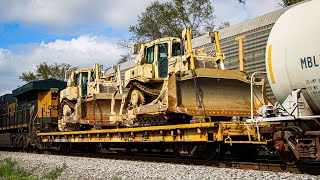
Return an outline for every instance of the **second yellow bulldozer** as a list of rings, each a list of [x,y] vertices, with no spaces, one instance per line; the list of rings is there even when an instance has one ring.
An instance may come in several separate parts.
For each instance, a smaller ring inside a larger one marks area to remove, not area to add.
[[[110,126],[118,126],[119,124],[117,115],[120,108],[121,100],[121,95],[117,93],[119,84],[120,80],[116,80],[113,78],[119,78],[120,73],[119,70],[119,66],[115,67],[116,73],[108,76],[103,76],[102,70],[102,66],[96,63],[93,68],[85,68],[72,70],[68,72],[68,76],[67,88],[60,92],[60,102],[58,126],[60,131],[77,130],[94,127],[99,128]],[[115,121],[111,118],[117,119]]]

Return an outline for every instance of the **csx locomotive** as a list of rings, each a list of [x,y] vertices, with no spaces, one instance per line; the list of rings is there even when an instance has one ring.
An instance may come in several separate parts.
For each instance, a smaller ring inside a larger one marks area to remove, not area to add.
[[[12,94],[7,94],[0,97],[0,129],[2,133],[0,135],[1,146],[11,146],[23,148],[28,148],[31,141],[35,138],[36,132],[40,132],[53,131],[57,130],[58,120],[59,92],[66,87],[66,83],[58,80],[49,79],[51,80],[40,80],[31,82],[12,91]]]

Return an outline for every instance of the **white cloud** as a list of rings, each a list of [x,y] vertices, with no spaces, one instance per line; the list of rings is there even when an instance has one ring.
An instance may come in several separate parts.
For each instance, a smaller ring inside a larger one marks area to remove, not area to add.
[[[281,2],[281,0],[246,0],[246,3],[244,4],[239,3],[238,0],[211,0],[212,3],[215,9],[216,19],[216,24],[218,24],[223,21],[229,21],[232,25],[237,24],[256,17],[276,10],[280,8],[282,8],[277,4]]]
[[[278,4],[282,2],[281,0],[273,0],[263,1],[263,3],[260,1],[247,0],[246,7],[247,5],[246,11],[247,9],[248,16],[249,18],[253,18],[276,10],[281,8],[282,7]]]
[[[24,23],[41,25],[55,31],[63,31],[67,30],[70,32],[76,28],[97,27],[101,28],[106,27],[110,27],[117,29],[127,30],[129,25],[135,25],[137,17],[152,1],[144,0],[135,1],[127,0],[93,0],[89,1],[85,0],[70,0],[66,1],[62,0],[49,0],[51,1],[43,0],[12,0],[10,1],[0,1],[0,22],[20,21]]]
[[[11,52],[5,49],[1,49],[0,47],[0,83],[1,81],[0,88],[0,95],[11,93],[12,89],[16,88],[19,83],[19,80],[16,75],[17,73],[17,69],[16,67],[20,68],[24,66],[23,64],[20,65],[15,61]]]
[[[54,62],[65,62],[79,65],[84,66],[92,65],[94,63],[101,63],[110,66],[115,63],[122,51],[121,49],[117,48],[116,44],[116,40],[108,39],[104,37],[90,36],[81,36],[76,39],[72,39],[68,41],[62,40],[57,40],[53,42],[47,43],[41,43],[37,46],[30,52],[25,57],[28,61],[38,63],[43,61]]]
[[[36,24],[47,28],[52,31],[75,33],[80,29],[96,29],[99,31],[105,28],[110,27],[115,30],[126,31],[130,25],[136,24],[137,18],[153,0],[96,0],[66,0],[13,0],[9,1],[0,1],[0,22],[20,21],[32,25]],[[238,3],[238,0],[211,0],[215,10],[216,19],[217,25],[222,21],[229,21],[233,24],[247,20],[279,8],[278,4],[282,0],[247,0],[245,5]],[[160,2],[169,1],[167,0],[160,0]]]
[[[0,78],[1,82],[0,91],[0,95],[1,95],[14,89],[19,85],[24,84],[17,78],[22,73],[30,70],[33,71],[37,65],[43,62],[47,62],[51,64],[55,62],[62,63],[62,62],[71,64],[72,66],[81,67],[91,67],[95,63],[103,64],[105,68],[109,67],[116,63],[123,51],[116,46],[116,40],[110,39],[104,37],[90,36],[85,35],[68,41],[62,40],[55,40],[54,42],[35,44],[28,44],[16,47],[15,49],[24,53],[17,53],[4,49],[0,49]]]

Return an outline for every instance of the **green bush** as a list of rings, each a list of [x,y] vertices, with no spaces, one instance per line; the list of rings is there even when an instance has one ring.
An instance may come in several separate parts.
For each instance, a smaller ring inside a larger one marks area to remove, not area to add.
[[[2,160],[0,160],[0,179],[13,180],[36,180],[39,178],[34,177],[31,173],[27,171],[23,168],[19,166],[18,166],[17,162],[16,162],[10,158],[6,158]],[[44,179],[53,180],[58,178],[66,167],[66,163],[65,165],[64,163],[62,167],[57,167],[45,175],[41,178],[40,179]]]
[[[44,180],[45,179],[53,180],[58,178],[62,173],[66,167],[66,163],[65,165],[64,163],[62,167],[57,167],[53,170],[49,172],[49,173],[44,176]]]
[[[32,177],[32,174],[28,172],[24,169],[22,167],[18,166],[16,162],[9,158],[4,158],[6,159],[0,160],[0,177],[3,177],[4,179],[13,180],[32,180],[36,178]]]

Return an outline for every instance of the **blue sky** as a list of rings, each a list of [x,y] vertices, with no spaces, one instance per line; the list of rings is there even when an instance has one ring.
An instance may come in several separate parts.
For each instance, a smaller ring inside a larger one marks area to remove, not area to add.
[[[68,34],[61,34],[47,33],[45,28],[37,26],[28,25],[22,24],[23,23],[16,21],[12,21],[14,22],[4,22],[0,24],[0,47],[3,48],[10,48],[10,46],[17,44],[22,44],[39,42],[43,42],[47,43],[55,40],[58,39],[68,40],[76,36]]]
[[[34,70],[36,65],[45,61],[49,63],[60,62],[68,63],[78,67],[90,67],[95,63],[103,64],[106,69],[117,61],[124,50],[117,46],[117,41],[124,39],[129,37],[128,26],[136,24],[137,16],[153,1],[149,0],[83,0],[14,0],[5,0],[0,2],[0,95],[10,92],[18,86],[24,84],[18,78],[21,73],[27,71]],[[215,24],[219,24],[223,21],[228,21],[232,24],[236,24],[280,8],[278,4],[281,0],[248,0],[245,5],[237,3],[237,0],[211,0],[215,10],[216,15]],[[168,0],[159,0],[162,2]]]

